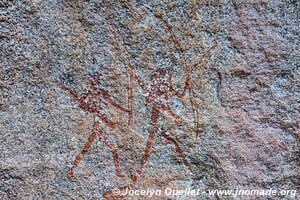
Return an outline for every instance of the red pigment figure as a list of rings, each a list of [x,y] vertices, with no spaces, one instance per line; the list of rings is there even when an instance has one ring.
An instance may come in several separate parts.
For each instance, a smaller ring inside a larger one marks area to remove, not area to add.
[[[180,117],[175,113],[174,113],[170,107],[166,102],[167,102],[170,94],[175,95],[180,98],[184,97],[187,88],[189,84],[189,77],[186,78],[186,83],[183,91],[181,92],[176,91],[172,86],[172,82],[173,64],[169,72],[165,69],[160,68],[153,72],[151,76],[151,85],[147,88],[144,84],[138,77],[134,70],[135,69],[130,68],[130,73],[134,81],[136,81],[141,88],[145,94],[147,104],[152,104],[150,122],[150,126],[149,133],[145,149],[141,159],[140,166],[135,175],[131,176],[132,183],[119,188],[118,190],[122,191],[133,186],[137,182],[137,177],[141,175],[143,169],[151,149],[153,139],[158,132],[159,132],[161,136],[170,142],[174,144],[176,152],[177,152],[186,166],[190,167],[190,165],[187,161],[179,145],[176,140],[171,137],[170,135],[166,134],[166,130],[163,128],[159,131],[157,125],[160,114],[160,112],[164,111],[168,113],[175,121],[178,125],[182,121]],[[110,199],[113,195],[111,191],[102,193],[106,199]],[[117,197],[113,197],[114,200]]]
[[[215,44],[211,47],[202,55],[200,59],[195,62],[194,64],[190,65],[187,62],[187,58],[186,58],[184,53],[184,49],[182,46],[181,42],[177,36],[175,34],[173,30],[173,26],[166,21],[163,17],[162,13],[156,13],[155,16],[159,19],[160,19],[163,24],[166,31],[170,33],[171,39],[176,46],[179,50],[181,54],[182,59],[185,68],[185,72],[187,77],[190,77],[190,72],[196,67],[202,64],[203,64],[204,60],[208,55],[211,51],[213,49],[218,45],[216,44]],[[195,144],[197,141],[197,139],[201,130],[199,126],[199,115],[195,105],[194,94],[193,86],[192,85],[190,81],[187,87],[189,94],[189,100],[192,107],[192,110],[194,114],[194,128],[196,133]]]
[[[204,60],[209,53],[216,45],[213,46],[192,65],[187,64],[180,42],[172,30],[172,28],[166,21],[161,18],[166,26],[168,31],[171,35],[173,42],[178,45],[182,54],[185,71],[186,79],[184,88],[182,92],[177,92],[172,86],[172,82],[173,64],[169,72],[169,74],[166,69],[159,69],[154,72],[151,77],[151,83],[148,89],[143,83],[142,83],[135,72],[135,66],[131,60],[131,56],[126,47],[125,43],[125,39],[118,30],[109,11],[110,3],[106,1],[105,15],[112,28],[112,32],[117,46],[121,51],[120,53],[125,54],[125,58],[124,63],[126,68],[130,75],[130,82],[129,86],[131,95],[129,95],[130,102],[129,104],[132,111],[132,80],[136,81],[145,93],[146,95],[146,103],[152,104],[151,115],[151,125],[147,142],[144,152],[141,159],[140,167],[137,171],[136,175],[132,175],[131,178],[132,183],[130,183],[124,186],[117,188],[118,191],[122,191],[130,188],[137,182],[137,177],[141,175],[144,165],[151,149],[153,137],[159,132],[157,125],[159,117],[160,111],[165,111],[174,119],[176,123],[180,123],[181,121],[180,117],[174,113],[166,102],[170,94],[175,95],[179,98],[183,98],[187,90],[189,93],[189,98],[194,115],[194,125],[196,133],[196,140],[200,130],[198,123],[198,112],[195,106],[193,89],[191,83],[190,72],[196,67],[202,64]],[[166,129],[160,129],[160,135],[175,145],[175,149],[176,151],[182,159],[185,165],[190,166],[186,160],[180,147],[176,140],[167,134],[166,133]],[[114,195],[114,190],[103,192],[103,197],[106,199],[123,199],[123,197]],[[168,79],[166,78],[168,73]]]
[[[172,86],[172,82],[173,64],[169,72],[165,69],[160,68],[152,73],[151,78],[151,84],[147,89],[145,86],[135,73],[132,68],[130,72],[133,78],[140,86],[145,93],[146,97],[146,104],[152,104],[151,115],[150,120],[151,118],[150,125],[149,134],[145,150],[141,160],[141,164],[140,168],[137,172],[138,175],[140,175],[144,166],[146,160],[150,151],[152,145],[152,141],[155,135],[158,131],[157,123],[158,121],[160,112],[163,111],[167,112],[175,121],[178,125],[182,121],[180,117],[175,113],[174,113],[170,107],[166,102],[167,102],[170,94],[175,95],[180,98],[184,96],[190,81],[188,76],[186,79],[186,83],[184,89],[181,93],[175,90]],[[183,161],[185,165],[189,166],[189,165],[182,153],[182,151],[179,146],[175,139],[165,133],[167,131],[162,129],[160,133],[162,137],[163,137],[174,144],[176,150],[179,154]],[[167,79],[167,75],[169,76]]]
[[[107,91],[101,88],[96,88],[95,86],[100,80],[99,75],[92,75],[89,81],[89,88],[87,93],[79,95],[75,92],[64,85],[58,81],[56,81],[59,87],[68,93],[72,97],[76,100],[80,108],[93,114],[94,118],[93,130],[87,141],[81,150],[77,155],[72,165],[68,170],[69,177],[74,178],[74,168],[78,165],[85,154],[90,148],[94,140],[98,137],[100,137],[105,145],[110,149],[113,155],[114,164],[117,177],[123,177],[120,172],[119,167],[118,158],[118,154],[117,149],[114,144],[110,143],[107,137],[107,133],[101,128],[100,121],[104,122],[110,129],[115,129],[115,123],[108,119],[106,115],[103,113],[103,109],[101,105],[101,101],[104,101],[110,104],[119,110],[129,113],[129,119],[131,116],[131,110],[125,108],[113,101]]]

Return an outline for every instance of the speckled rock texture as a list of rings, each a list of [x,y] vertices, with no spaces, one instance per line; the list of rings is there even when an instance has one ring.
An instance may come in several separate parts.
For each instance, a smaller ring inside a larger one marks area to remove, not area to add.
[[[195,188],[204,191],[211,189],[291,189],[299,191],[295,199],[299,199],[300,171],[299,125],[300,113],[300,2],[296,0],[228,0],[152,1],[50,0],[0,0],[0,200],[42,199],[147,199],[141,196],[114,196],[109,192],[124,185],[134,189]],[[225,196],[169,197],[163,196],[148,199],[264,199],[268,197],[237,197]],[[271,199],[290,199],[288,196],[276,196]]]

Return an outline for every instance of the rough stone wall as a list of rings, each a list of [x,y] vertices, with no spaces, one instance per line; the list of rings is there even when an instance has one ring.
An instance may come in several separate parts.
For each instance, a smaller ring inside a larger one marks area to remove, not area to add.
[[[249,189],[297,189],[299,199],[300,171],[299,153],[300,63],[299,47],[300,21],[300,1],[256,0],[126,1],[74,0],[1,0],[0,6],[0,199],[103,199],[103,193],[127,184],[133,179],[139,169],[153,119],[152,109],[157,105],[156,101],[146,102],[147,97],[151,96],[151,78],[156,69],[164,69],[169,72],[174,68],[172,84],[177,91],[184,91],[188,74],[191,91],[187,89],[184,97],[179,97],[169,92],[163,102],[182,120],[178,122],[168,111],[161,108],[150,152],[141,173],[133,187],[135,189],[163,189],[168,187],[179,189],[190,187],[203,190],[244,188]],[[101,121],[99,125],[107,135],[107,141],[115,146],[118,152],[120,171],[125,177],[117,177],[112,151],[105,142],[105,138],[97,137],[74,170],[74,178],[68,176],[68,170],[93,131],[95,124],[94,113],[83,108],[58,82],[80,94],[90,91],[90,77],[95,74],[100,75],[100,81],[93,87],[105,89],[113,101],[127,109],[132,101],[133,124],[128,124],[129,112],[125,112],[104,101],[101,105],[106,116],[116,125],[112,129]],[[182,197],[177,199],[233,199],[233,197],[210,197],[204,195],[196,197]],[[165,129],[183,151],[181,155],[172,141],[160,134]],[[140,78],[148,89],[148,93],[143,91],[134,78],[133,72]],[[125,199],[141,199],[141,197],[125,197]],[[167,199],[171,197],[160,196],[155,199]],[[273,199],[281,199],[289,197],[278,196]],[[130,100],[130,90],[134,96]],[[244,200],[251,197],[238,197]]]

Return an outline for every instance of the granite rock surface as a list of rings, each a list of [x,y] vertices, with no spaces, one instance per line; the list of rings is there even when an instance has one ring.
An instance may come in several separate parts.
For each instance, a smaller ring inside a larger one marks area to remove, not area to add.
[[[135,181],[130,187],[137,190],[150,188],[163,190],[167,188],[180,189],[190,188],[205,191],[212,189],[277,189],[298,190],[295,199],[299,198],[300,172],[300,125],[300,2],[293,0],[247,0],[133,1],[69,0],[1,0],[0,8],[0,199],[104,199],[107,192]],[[157,196],[148,199],[253,199],[253,197],[211,196],[203,194],[197,196]],[[125,199],[147,199],[147,197],[126,196]],[[271,199],[289,199],[289,196],[276,196]],[[118,169],[122,176],[117,176]]]

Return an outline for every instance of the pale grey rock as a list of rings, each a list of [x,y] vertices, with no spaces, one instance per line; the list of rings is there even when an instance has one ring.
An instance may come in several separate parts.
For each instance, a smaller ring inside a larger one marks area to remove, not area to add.
[[[92,114],[82,110],[74,100],[56,84],[57,80],[81,94],[87,91],[89,76],[99,72],[103,80],[99,86],[106,89],[115,101],[126,107],[128,98],[127,87],[128,74],[124,57],[130,55],[139,77],[149,86],[151,73],[158,68],[169,68],[174,64],[174,87],[182,89],[185,81],[184,67],[180,60],[181,55],[158,16],[163,16],[172,26],[174,33],[182,42],[184,55],[191,64],[195,61],[214,44],[218,45],[204,58],[204,64],[194,69],[191,74],[201,130],[198,140],[194,145],[193,114],[189,99],[172,97],[168,100],[172,110],[188,123],[169,130],[179,144],[191,167],[185,166],[175,150],[174,145],[158,135],[154,138],[151,152],[142,173],[135,186],[136,189],[162,189],[169,187],[180,189],[190,187],[203,190],[214,189],[297,189],[299,199],[299,138],[300,73],[299,36],[300,32],[299,1],[285,1],[275,0],[267,1],[223,0],[205,1],[128,1],[114,2],[107,8],[114,15],[113,20],[125,41],[125,45],[116,40],[111,26],[105,14],[105,3],[101,1],[68,0],[64,1],[54,0],[1,0],[0,5],[0,184],[0,199],[102,199],[103,192],[126,184],[138,168],[147,140],[150,123],[151,105],[145,105],[145,97],[138,85],[134,83],[134,126],[128,127],[126,114],[105,105],[106,113],[112,120],[118,122],[117,128],[111,130],[103,125],[104,129],[110,133],[108,139],[116,145],[119,151],[120,168],[125,178],[116,177],[111,151],[98,138],[74,171],[76,179],[72,181],[67,175],[68,169],[91,133],[93,124]],[[166,114],[159,119],[159,127],[165,127],[175,122]],[[231,197],[209,197],[202,195],[191,199],[234,199]],[[277,196],[272,199],[290,198]],[[239,197],[239,199],[252,199],[249,197]],[[122,48],[118,50],[118,42]]]

